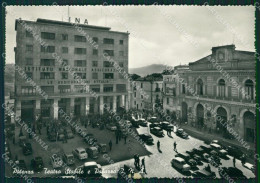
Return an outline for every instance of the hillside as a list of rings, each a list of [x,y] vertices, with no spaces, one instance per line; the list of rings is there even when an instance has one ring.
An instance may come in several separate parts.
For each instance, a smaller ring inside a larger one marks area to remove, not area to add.
[[[157,73],[162,73],[162,72],[166,67],[165,65],[159,64],[151,64],[153,65],[144,66],[146,67],[134,68],[129,68],[129,73],[132,74],[136,74],[142,76],[142,77],[148,75],[148,74]]]

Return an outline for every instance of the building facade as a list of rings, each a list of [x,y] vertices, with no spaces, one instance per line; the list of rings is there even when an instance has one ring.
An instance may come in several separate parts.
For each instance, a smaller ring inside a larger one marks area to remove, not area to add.
[[[250,143],[254,143],[256,134],[255,127],[256,123],[255,116],[255,60],[253,52],[241,51],[235,50],[235,45],[228,45],[226,46],[213,47],[211,54],[197,61],[190,63],[187,69],[175,68],[174,74],[164,76],[164,110],[169,113],[174,112],[178,114],[180,121],[184,122],[188,122],[189,125],[201,128],[203,127],[221,132],[226,131],[226,128],[222,125],[225,122],[236,131],[241,138]]]
[[[157,80],[142,78],[140,78],[135,81],[136,85],[134,86],[135,87],[131,86],[131,95],[130,104],[131,108],[138,110],[147,111],[154,111],[156,107],[162,106],[162,97],[163,81],[161,80]],[[141,91],[138,90],[139,87]],[[154,105],[157,104],[156,106]]]
[[[104,27],[49,20],[41,19],[37,19],[37,21],[30,21],[16,20],[15,28],[16,32],[15,63],[37,86],[33,85],[21,76],[22,71],[15,73],[15,111],[17,116],[21,116],[22,119],[30,121],[37,115],[48,118],[58,118],[58,109],[62,109],[68,114],[77,116],[81,116],[91,114],[102,114],[104,111],[103,104],[107,104],[115,111],[120,107],[128,107],[127,93],[128,89],[127,80],[117,70],[114,66],[115,61],[122,69],[128,73],[128,45],[129,33],[121,32],[111,31],[109,27]],[[46,93],[48,97],[42,97],[39,91],[39,88]]]

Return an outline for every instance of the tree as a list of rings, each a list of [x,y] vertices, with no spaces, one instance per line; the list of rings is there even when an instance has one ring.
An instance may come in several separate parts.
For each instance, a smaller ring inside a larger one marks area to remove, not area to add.
[[[132,80],[136,80],[142,76],[135,74],[133,74],[130,76]]]

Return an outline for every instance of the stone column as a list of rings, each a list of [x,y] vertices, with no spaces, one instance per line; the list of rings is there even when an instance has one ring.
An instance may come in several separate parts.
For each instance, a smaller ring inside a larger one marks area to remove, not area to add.
[[[89,97],[86,97],[86,115],[90,114],[89,113]]]
[[[103,114],[104,109],[103,102],[103,96],[99,96],[100,98],[100,114]]]
[[[41,105],[39,104],[41,104],[41,100],[39,99],[35,101],[35,114],[34,115],[36,116],[40,114]]]
[[[21,117],[21,100],[16,100],[16,104],[15,113],[16,117],[22,118]]]
[[[125,105],[125,95],[122,95],[121,98],[121,107],[124,107]]]
[[[75,101],[74,103],[75,99],[73,98],[71,98],[70,101],[70,114],[74,115],[74,113]]]
[[[54,99],[53,108],[53,117],[54,119],[58,119],[58,99]]]
[[[116,111],[117,105],[116,107],[117,101],[117,96],[113,96],[113,111],[116,112]]]

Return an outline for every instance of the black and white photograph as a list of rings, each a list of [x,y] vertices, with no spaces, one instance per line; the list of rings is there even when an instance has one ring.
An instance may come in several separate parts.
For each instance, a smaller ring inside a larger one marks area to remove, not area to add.
[[[129,183],[142,179],[161,178],[175,179],[182,183],[186,178],[219,179],[232,183],[238,180],[256,179],[256,164],[260,158],[256,151],[256,113],[258,109],[256,103],[256,61],[257,55],[255,45],[255,11],[259,11],[256,6],[210,6],[208,2],[200,6],[176,5],[172,6],[160,5],[156,2],[148,6],[113,6],[107,2],[94,6],[83,6],[61,5],[55,2],[48,6],[36,5],[30,6],[1,4],[5,7],[5,52],[1,57],[5,59],[4,74],[4,94],[5,102],[1,104],[4,111],[4,123],[5,147],[3,157],[5,164],[5,178],[21,177],[26,182],[34,182],[34,178],[55,178],[74,179],[78,182],[85,182],[87,178],[120,179]]]

